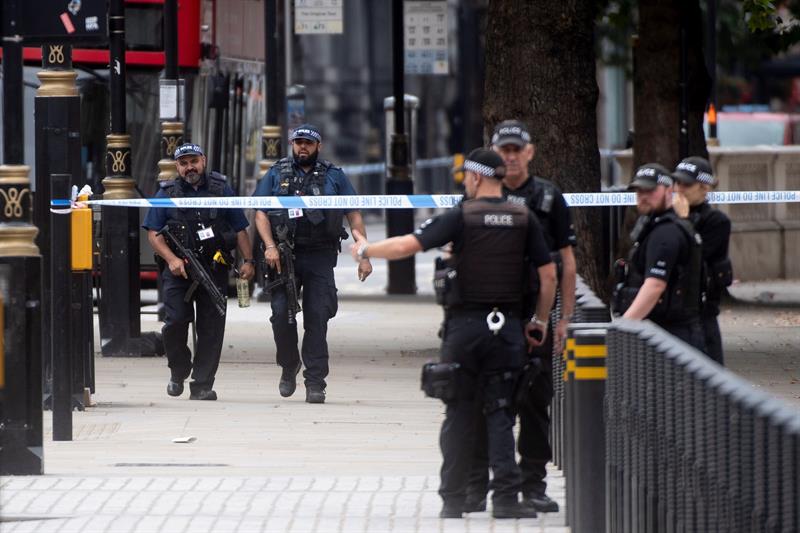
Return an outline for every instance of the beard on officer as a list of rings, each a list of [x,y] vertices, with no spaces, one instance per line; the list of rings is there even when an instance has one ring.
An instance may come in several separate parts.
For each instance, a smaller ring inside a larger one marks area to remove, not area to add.
[[[638,168],[628,189],[636,192],[637,208],[640,217],[631,235],[634,243],[627,260],[618,260],[615,268],[617,279],[614,301],[614,311],[625,318],[637,320],[649,319],[670,333],[705,353],[705,343],[700,323],[702,240],[689,222],[677,216],[672,205],[674,178],[667,169],[657,164],[648,164]]]
[[[351,253],[356,260],[373,257],[395,260],[452,243],[452,252],[444,278],[452,280],[438,297],[445,307],[440,366],[448,385],[438,393],[432,388],[425,388],[430,396],[444,400],[447,406],[440,437],[443,460],[439,493],[443,500],[442,518],[461,518],[463,513],[476,434],[477,412],[484,410],[489,444],[489,460],[493,473],[493,517],[498,518],[536,517],[536,509],[520,502],[521,476],[515,457],[513,398],[513,387],[530,349],[541,344],[547,334],[547,320],[555,292],[556,271],[538,221],[526,206],[506,201],[502,195],[502,180],[505,170],[502,158],[491,150],[477,149],[470,153],[463,166],[467,201],[425,222],[414,233],[369,244],[357,231]],[[535,313],[525,307],[530,279],[528,269],[538,272],[541,287],[535,302]]]
[[[213,388],[221,354],[225,325],[225,314],[219,310],[208,291],[202,285],[189,292],[193,282],[202,282],[191,278],[181,251],[173,248],[174,243],[167,241],[161,231],[167,228],[180,244],[194,254],[216,289],[224,295],[227,291],[228,265],[221,264],[213,258],[219,253],[225,256],[236,247],[244,262],[238,272],[243,279],[249,280],[254,274],[251,244],[246,229],[249,224],[241,209],[211,209],[150,208],[142,225],[148,232],[148,239],[157,255],[164,261],[161,274],[165,319],[162,333],[171,376],[167,386],[167,395],[180,397],[184,390],[184,381],[192,375],[190,400],[217,400],[217,395]],[[215,172],[206,172],[206,159],[199,145],[186,143],[176,149],[174,156],[178,177],[172,180],[161,182],[156,198],[190,198],[236,196],[225,176]],[[194,321],[197,327],[197,340],[194,358],[187,345],[188,327]]]

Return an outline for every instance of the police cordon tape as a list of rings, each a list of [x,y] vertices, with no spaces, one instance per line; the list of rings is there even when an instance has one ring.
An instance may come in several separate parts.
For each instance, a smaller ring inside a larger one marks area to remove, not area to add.
[[[211,208],[224,209],[228,208],[283,209],[403,209],[430,208],[450,208],[462,201],[463,195],[370,195],[324,196],[234,197],[211,197],[90,200],[82,204],[118,207],[160,208]],[[800,191],[718,191],[709,194],[709,202],[716,204],[789,203],[800,202]],[[564,197],[569,207],[631,206],[636,204],[636,197],[634,192],[595,192],[591,193],[565,193]],[[52,200],[51,210],[69,209],[73,205],[70,200]]]

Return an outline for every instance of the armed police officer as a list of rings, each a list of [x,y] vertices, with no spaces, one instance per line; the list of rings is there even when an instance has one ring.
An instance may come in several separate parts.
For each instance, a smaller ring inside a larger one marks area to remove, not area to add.
[[[721,335],[717,318],[722,294],[733,281],[732,266],[728,253],[731,228],[731,221],[725,214],[709,205],[706,197],[717,185],[711,166],[707,160],[701,157],[689,157],[680,162],[673,173],[677,192],[675,209],[679,216],[688,217],[703,240],[704,294],[700,314],[707,354],[719,364],[724,364]]]
[[[550,424],[549,407],[553,397],[552,362],[554,344],[561,351],[575,306],[576,264],[573,248],[576,244],[576,237],[570,212],[562,193],[552,182],[529,174],[529,166],[535,155],[535,147],[525,123],[514,120],[501,121],[495,128],[492,139],[492,147],[503,159],[506,171],[503,180],[503,194],[508,201],[525,206],[535,215],[542,228],[545,241],[557,269],[561,314],[557,317],[555,313],[539,314],[539,318],[549,329],[543,343],[532,351],[531,356],[537,359],[536,365],[531,367],[536,376],[527,381],[527,393],[517,405],[520,423],[518,446],[524,500],[540,512],[558,512],[558,504],[546,495],[546,466],[552,457],[549,433]],[[478,441],[466,506],[466,511],[481,511],[485,509],[486,494],[489,486],[485,442]]]
[[[650,319],[667,331],[701,351],[705,351],[705,343],[700,322],[699,310],[701,298],[702,254],[702,240],[689,222],[678,217],[672,207],[673,178],[667,169],[657,164],[647,164],[637,170],[629,186],[636,193],[639,218],[631,235],[634,243],[627,260],[618,260],[616,264],[617,282],[614,299],[614,312],[627,318],[637,320]]]
[[[225,297],[228,281],[228,269],[232,264],[231,251],[236,247],[244,261],[238,272],[243,279],[253,278],[254,270],[250,241],[246,231],[248,222],[241,209],[175,208],[150,208],[142,225],[148,232],[148,239],[160,260],[165,317],[162,333],[171,376],[167,388],[169,396],[180,396],[184,389],[184,381],[191,375],[190,400],[217,400],[213,387],[222,349],[225,325]],[[156,197],[177,199],[186,198],[235,196],[225,177],[217,172],[206,172],[206,159],[199,145],[187,143],[178,147],[174,153],[178,175],[174,180],[163,182]],[[187,342],[189,324],[193,319],[197,327],[197,343],[193,361]]]
[[[502,158],[491,150],[478,149],[469,154],[464,164],[467,201],[422,225],[415,233],[370,244],[357,232],[351,250],[354,258],[377,257],[395,260],[452,242],[453,255],[448,260],[449,271],[441,278],[447,280],[442,298],[446,309],[440,360],[449,373],[449,393],[434,396],[445,400],[447,407],[440,438],[443,460],[439,493],[444,503],[440,516],[446,518],[460,518],[463,512],[476,433],[477,413],[485,412],[490,466],[493,472],[493,516],[497,518],[535,517],[536,510],[520,502],[521,478],[514,451],[512,393],[516,379],[527,358],[526,340],[529,347],[539,346],[547,334],[545,322],[535,317],[546,317],[550,310],[555,289],[556,272],[537,220],[526,207],[505,201],[502,196],[502,179],[506,171]],[[531,269],[539,277],[539,292],[535,299],[535,314],[526,309],[524,295],[529,292]]]
[[[284,397],[292,396],[296,388],[296,377],[303,365],[307,403],[325,403],[326,376],[329,372],[329,355],[326,337],[328,321],[337,314],[338,305],[334,274],[341,240],[347,236],[342,224],[345,215],[351,229],[364,234],[364,224],[359,210],[292,209],[279,211],[261,210],[256,213],[255,224],[265,246],[264,257],[274,276],[283,276],[282,283],[271,288],[272,327],[276,346],[276,359],[282,370],[278,392]],[[308,123],[294,129],[290,136],[293,156],[277,161],[259,183],[253,196],[285,196],[356,195],[355,190],[342,170],[321,158],[322,136],[319,129]],[[302,287],[303,336],[302,352],[298,351],[298,336],[294,315],[299,310],[298,293]],[[363,282],[373,270],[369,260],[365,259],[358,263],[358,278]],[[293,276],[286,275],[289,268]]]

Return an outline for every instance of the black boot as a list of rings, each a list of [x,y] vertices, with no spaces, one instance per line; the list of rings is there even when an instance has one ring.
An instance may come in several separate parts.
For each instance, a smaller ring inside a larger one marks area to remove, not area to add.
[[[527,493],[523,495],[523,502],[527,505],[534,508],[536,511],[544,513],[557,512],[559,511],[559,504],[543,493]]]
[[[282,397],[289,397],[296,391],[296,377],[303,365],[298,361],[297,368],[291,369],[283,368],[281,378],[279,384],[279,392]]]
[[[463,513],[473,513],[482,512],[486,511],[486,505],[487,501],[485,496],[476,495],[468,495],[463,506]]]
[[[515,519],[524,518],[535,518],[537,515],[536,510],[532,507],[526,505],[514,500],[499,502],[493,500],[492,511],[492,516],[497,519],[507,519],[511,518]]]

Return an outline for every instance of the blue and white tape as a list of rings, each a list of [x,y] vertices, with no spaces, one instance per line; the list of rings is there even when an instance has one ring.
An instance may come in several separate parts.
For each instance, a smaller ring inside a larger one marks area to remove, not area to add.
[[[84,203],[90,205],[121,207],[160,208],[196,208],[285,209],[289,208],[324,209],[404,209],[427,208],[450,208],[456,205],[463,199],[463,195],[353,195],[351,196],[292,196],[270,197],[216,197],[92,200]],[[709,202],[716,204],[793,203],[800,202],[800,191],[719,191],[709,194]],[[596,192],[592,193],[567,193],[563,195],[569,207],[626,206],[636,204],[636,197],[634,192]],[[50,208],[57,209],[70,208],[70,200],[53,200]]]

